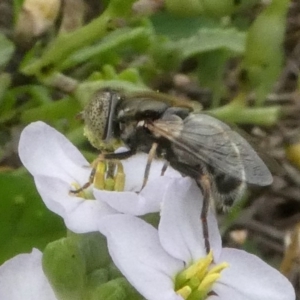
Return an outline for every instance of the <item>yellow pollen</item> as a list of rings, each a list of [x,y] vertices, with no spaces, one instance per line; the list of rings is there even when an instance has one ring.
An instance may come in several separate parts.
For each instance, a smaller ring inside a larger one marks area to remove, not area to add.
[[[211,250],[206,257],[200,259],[195,263],[190,266],[178,274],[175,280],[175,288],[176,292],[180,295],[186,300],[202,300],[206,299],[208,294],[212,289],[215,282],[221,277],[221,273],[225,268],[229,267],[229,264],[225,262],[214,266],[212,266],[213,260],[213,254]]]

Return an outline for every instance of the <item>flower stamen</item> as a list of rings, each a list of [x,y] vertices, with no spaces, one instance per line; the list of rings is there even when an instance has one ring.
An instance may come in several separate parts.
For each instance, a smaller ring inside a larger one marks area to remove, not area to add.
[[[195,263],[190,266],[178,274],[175,281],[175,288],[177,293],[187,300],[201,299],[207,299],[208,294],[211,290],[214,283],[221,277],[221,273],[225,268],[229,267],[229,264],[225,262],[214,266],[212,266],[213,258],[213,254],[211,250],[206,257],[200,259]]]
[[[93,195],[88,191],[90,191],[89,187],[93,184],[94,188],[101,190],[112,191],[120,191],[118,192],[124,191],[125,183],[125,175],[122,163],[119,161],[102,161],[96,160],[92,163],[92,167],[93,166],[89,181],[84,185],[80,187],[78,183],[74,183],[70,184],[76,189],[71,191],[71,194],[75,195],[82,198],[89,199],[94,199]]]
[[[114,191],[124,191],[125,183],[125,175],[122,163],[119,161],[99,161],[96,166],[96,170],[93,183],[94,183],[94,187],[101,190]]]

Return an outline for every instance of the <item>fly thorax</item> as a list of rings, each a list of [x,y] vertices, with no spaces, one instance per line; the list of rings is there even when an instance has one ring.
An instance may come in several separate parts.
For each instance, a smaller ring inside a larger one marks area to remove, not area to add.
[[[132,138],[133,139],[134,139],[136,132],[137,125],[137,121],[131,120],[132,121],[123,122],[119,122],[120,136],[121,140],[127,145],[130,146]]]

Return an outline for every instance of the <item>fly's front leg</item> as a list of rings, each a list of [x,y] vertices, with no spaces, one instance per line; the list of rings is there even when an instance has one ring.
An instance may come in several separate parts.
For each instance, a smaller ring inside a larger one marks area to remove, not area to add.
[[[79,194],[91,186],[95,181],[97,177],[97,183],[96,183],[99,188],[104,187],[104,180],[105,168],[105,163],[102,158],[100,158],[101,155],[99,155],[99,157],[92,162],[91,166],[92,168],[89,178],[89,179],[84,185],[79,188],[74,190],[70,190],[70,193],[73,194],[77,195]],[[101,179],[101,174],[103,175],[103,179]],[[98,174],[98,176],[95,175]]]

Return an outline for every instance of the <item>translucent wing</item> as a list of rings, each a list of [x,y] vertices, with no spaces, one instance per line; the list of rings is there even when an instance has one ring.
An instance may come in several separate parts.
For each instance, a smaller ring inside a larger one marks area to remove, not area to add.
[[[154,121],[150,129],[154,134],[159,135],[171,141],[172,149],[179,160],[192,166],[199,164],[199,160],[211,166],[232,177],[243,180],[249,183],[263,186],[272,183],[272,175],[264,163],[246,140],[224,123],[210,116],[203,114],[191,114],[183,120],[175,115],[167,114],[163,118]]]

